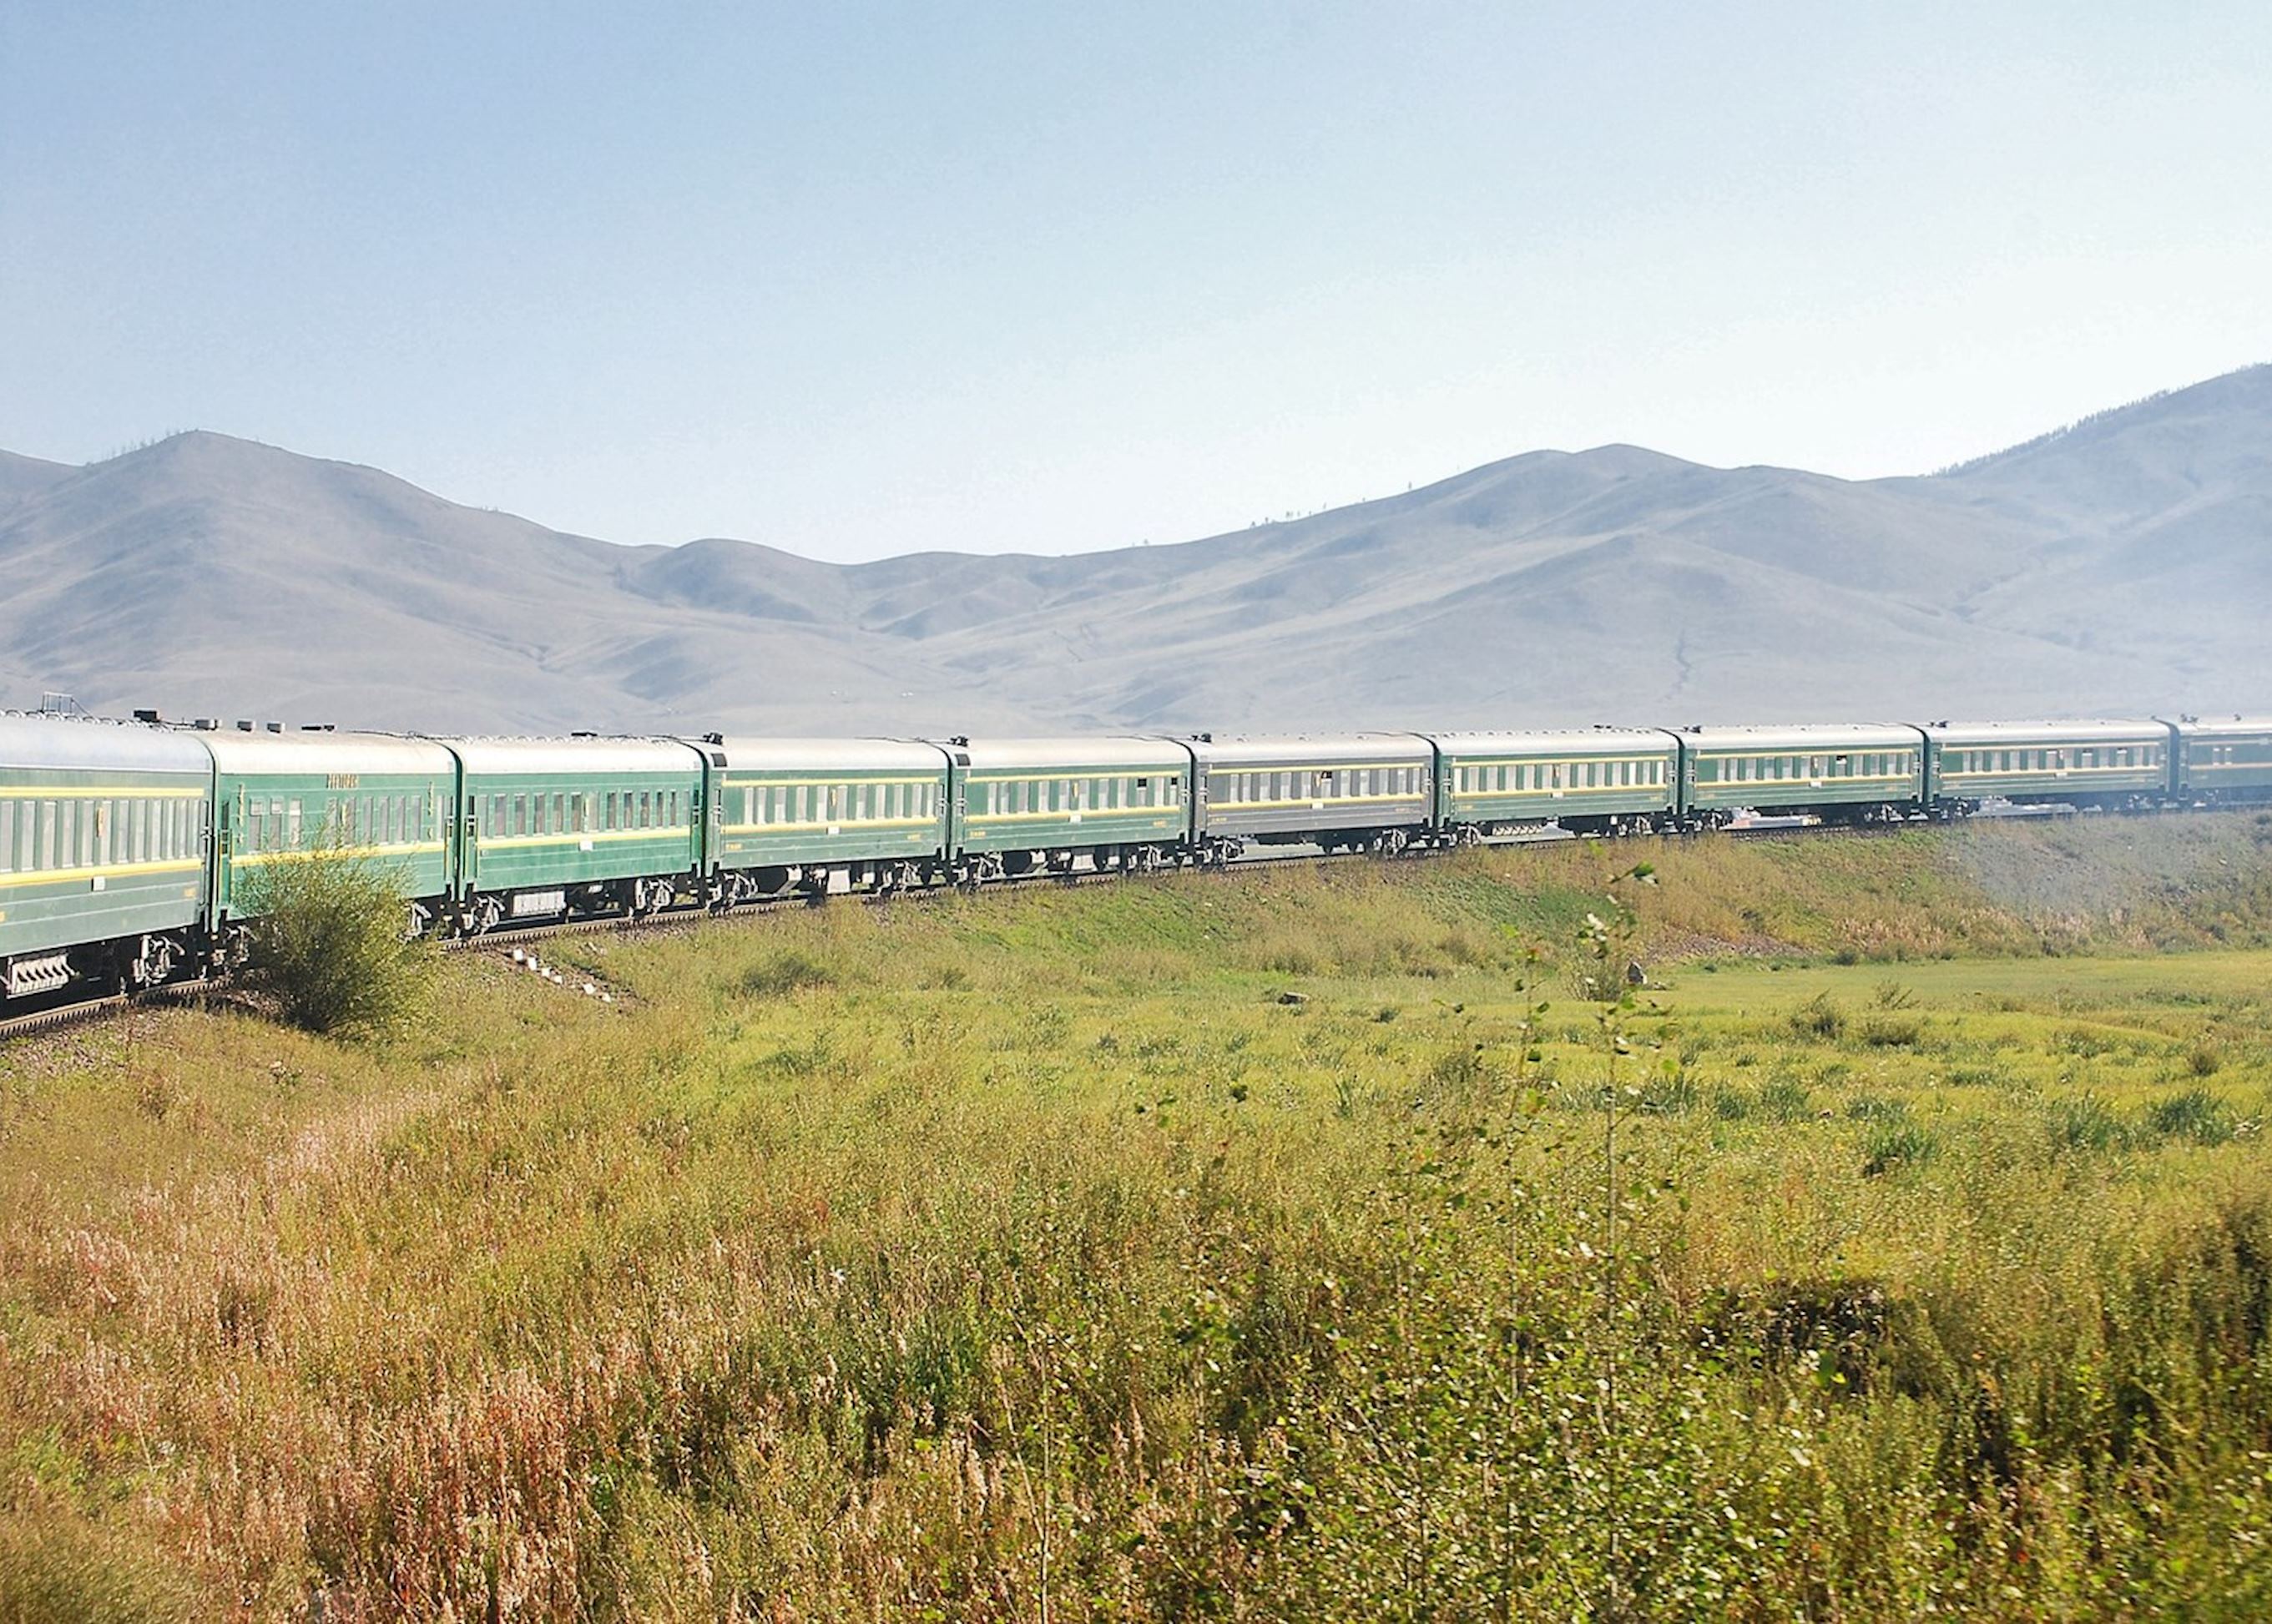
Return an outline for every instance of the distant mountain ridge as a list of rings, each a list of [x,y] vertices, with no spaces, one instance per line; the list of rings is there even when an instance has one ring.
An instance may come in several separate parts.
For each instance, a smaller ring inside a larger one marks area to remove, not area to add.
[[[195,431],[80,469],[0,451],[0,703],[65,689],[90,707],[434,728],[893,732],[1435,726],[2099,712],[2272,707],[2272,366],[2259,366],[2119,408],[1935,475],[1854,482],[1769,466],[1717,470],[1630,445],[1521,454],[1401,495],[1193,542],[1063,557],[921,554],[847,567],[714,537],[676,548],[617,546],[452,503],[378,471]]]

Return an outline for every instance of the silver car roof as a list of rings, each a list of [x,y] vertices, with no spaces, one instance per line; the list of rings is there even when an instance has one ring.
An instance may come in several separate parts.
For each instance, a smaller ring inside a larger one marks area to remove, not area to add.
[[[88,719],[0,714],[0,770],[75,771],[105,770],[211,775],[213,761],[194,736],[164,726]]]
[[[697,773],[703,764],[696,747],[674,739],[609,736],[573,737],[437,737],[435,741],[448,746],[463,763],[467,773],[483,775],[612,773]]]

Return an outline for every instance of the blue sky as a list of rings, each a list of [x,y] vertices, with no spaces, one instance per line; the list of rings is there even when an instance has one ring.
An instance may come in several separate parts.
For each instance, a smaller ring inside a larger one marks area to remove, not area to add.
[[[1526,450],[1626,441],[1714,464],[1781,462],[1853,477],[1927,470],[2142,393],[2272,358],[2272,6],[2065,4],[108,4],[104,0],[0,0],[0,448],[77,462],[194,426],[382,466],[452,497],[622,541],[735,535],[837,560],[934,548],[1059,552],[1197,536],[1392,491]]]

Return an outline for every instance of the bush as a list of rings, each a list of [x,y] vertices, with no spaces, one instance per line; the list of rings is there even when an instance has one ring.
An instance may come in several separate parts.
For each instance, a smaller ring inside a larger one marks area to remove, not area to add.
[[[1845,1014],[1827,993],[1821,993],[1794,1010],[1790,1017],[1792,1029],[1800,1037],[1835,1041],[1843,1034],[1846,1025]]]
[[[250,919],[246,972],[252,983],[275,998],[281,1019],[310,1032],[361,1034],[403,1022],[416,1014],[431,986],[434,953],[430,944],[409,934],[410,905],[399,870],[332,848],[319,848],[267,865],[248,878],[239,895]]]
[[[71,1513],[51,1508],[43,1514],[23,1516],[0,1510],[0,1624],[59,1624],[65,1620],[102,1620],[106,1624],[183,1620],[194,1616],[194,1600],[179,1580],[124,1539],[115,1539]]]
[[[1756,1104],[1760,1114],[1773,1120],[1787,1122],[1797,1121],[1812,1114],[1811,1097],[1804,1084],[1789,1076],[1776,1076],[1761,1084],[1758,1091]]]
[[[1865,1140],[1862,1173],[1865,1177],[1879,1177],[1902,1166],[1916,1165],[1931,1159],[1938,1153],[1938,1141],[1929,1130],[1907,1122],[1890,1122],[1879,1124]]]
[[[1916,1045],[1922,1034],[1922,1024],[1917,1017],[1879,1016],[1870,1017],[1863,1023],[1860,1034],[1864,1044],[1876,1047],[1909,1047]]]
[[[2128,1147],[2131,1133],[2115,1110],[2096,1095],[2088,1094],[2054,1100],[2048,1110],[2048,1126],[2054,1152],[2107,1152]]]
[[[2198,1144],[2211,1145],[2225,1143],[2234,1136],[2227,1104],[2218,1094],[2197,1087],[2156,1101],[2147,1111],[2147,1123],[2155,1134],[2165,1139],[2188,1139]]]

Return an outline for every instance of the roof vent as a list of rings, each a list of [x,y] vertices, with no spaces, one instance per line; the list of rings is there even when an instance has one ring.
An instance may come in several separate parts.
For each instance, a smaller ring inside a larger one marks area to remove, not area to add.
[[[966,735],[955,735],[950,737],[947,741],[951,745],[966,749],[969,746],[969,738]]]
[[[701,735],[703,742],[714,746],[722,745],[723,741],[722,734],[713,732]]]
[[[285,729],[280,720],[270,720],[264,724],[265,731],[272,734],[281,734]]]
[[[253,722],[249,719],[239,719],[235,725],[237,731],[250,733],[255,730]]]
[[[193,730],[205,731],[217,730],[219,725],[216,719],[202,718],[196,719],[192,725]]]
[[[137,709],[132,712],[134,719],[138,722],[155,725],[161,721],[160,711],[153,708]]]
[[[595,738],[599,736],[595,731],[590,730],[573,730],[569,736],[572,738],[586,739]]]

